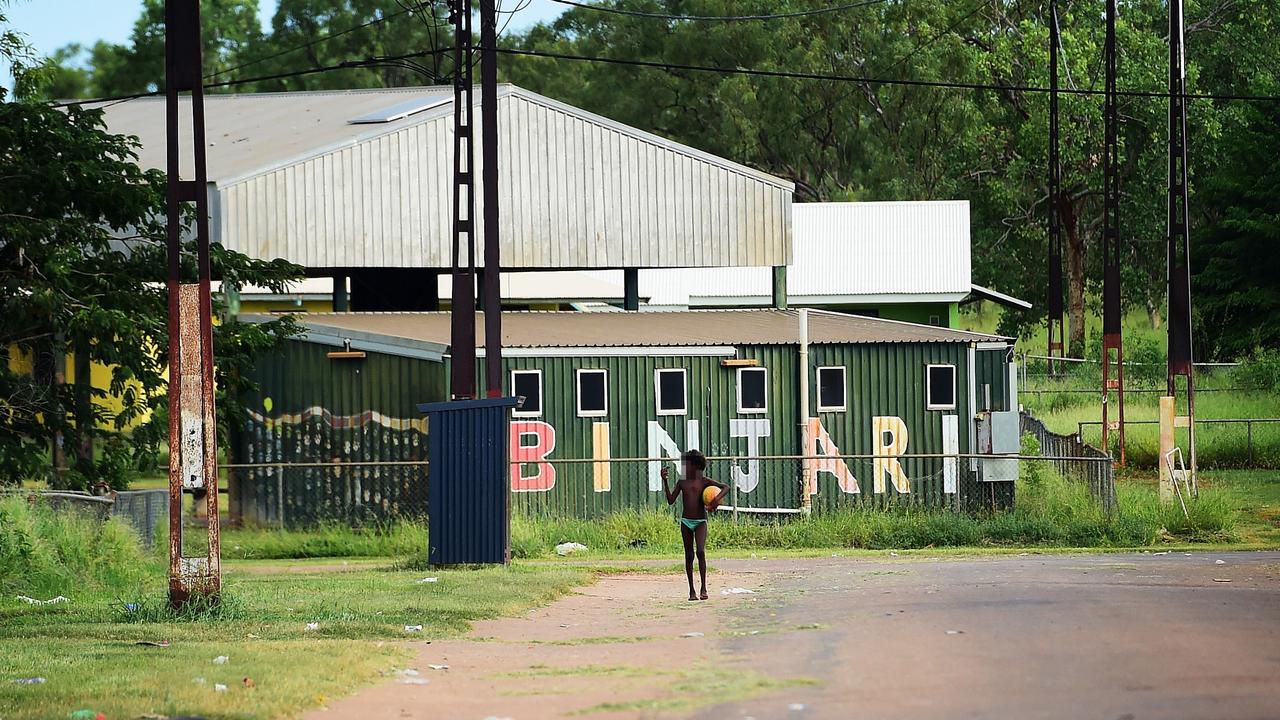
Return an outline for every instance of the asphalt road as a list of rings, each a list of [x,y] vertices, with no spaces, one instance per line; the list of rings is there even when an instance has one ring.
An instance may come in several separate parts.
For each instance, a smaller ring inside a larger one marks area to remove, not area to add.
[[[912,720],[917,718],[1082,719],[1272,720],[1280,717],[1280,553],[1172,554],[997,557],[949,560],[888,559],[879,563],[841,558],[763,563],[715,561],[721,570],[758,573],[767,565],[763,589],[748,601],[726,608],[723,622],[737,630],[721,650],[770,677],[817,680],[761,698],[711,707],[695,716],[709,720],[740,718],[840,718]]]

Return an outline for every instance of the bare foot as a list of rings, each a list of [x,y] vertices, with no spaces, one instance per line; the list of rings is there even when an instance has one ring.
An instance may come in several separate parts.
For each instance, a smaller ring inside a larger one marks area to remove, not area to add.
[[[708,595],[707,590],[703,589],[699,597],[700,600],[708,600]]]
[[[697,595],[691,590],[689,597],[689,601],[696,601],[699,599]]]

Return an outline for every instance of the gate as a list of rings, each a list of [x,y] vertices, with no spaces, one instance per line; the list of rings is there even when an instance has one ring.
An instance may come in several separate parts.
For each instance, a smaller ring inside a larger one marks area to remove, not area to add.
[[[508,564],[510,560],[510,525],[509,458],[510,412],[518,403],[515,397],[420,404],[417,408],[428,417],[428,490],[427,495],[429,542],[428,561],[431,566],[467,564]]]

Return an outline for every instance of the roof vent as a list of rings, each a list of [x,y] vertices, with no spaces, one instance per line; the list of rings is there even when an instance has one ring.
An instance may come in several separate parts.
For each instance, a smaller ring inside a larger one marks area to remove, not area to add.
[[[421,97],[395,104],[349,120],[347,124],[369,124],[386,123],[400,120],[417,113],[452,102],[452,96],[441,97],[434,96],[432,97]]]

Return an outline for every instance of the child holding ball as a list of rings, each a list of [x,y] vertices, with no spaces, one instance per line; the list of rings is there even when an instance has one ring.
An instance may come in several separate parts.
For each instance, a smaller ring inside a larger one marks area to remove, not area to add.
[[[683,498],[682,512],[679,521],[685,554],[685,564],[689,587],[689,601],[707,600],[705,548],[707,537],[707,513],[715,510],[729,491],[729,486],[705,477],[706,459],[698,450],[690,450],[682,455],[683,475],[672,488],[668,484],[668,469],[664,467],[661,472],[668,505],[674,504],[679,496]],[[696,554],[701,582],[701,593],[695,593],[693,574],[693,561]],[[719,489],[712,497],[713,489]]]

